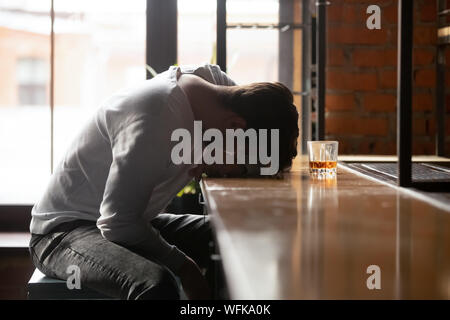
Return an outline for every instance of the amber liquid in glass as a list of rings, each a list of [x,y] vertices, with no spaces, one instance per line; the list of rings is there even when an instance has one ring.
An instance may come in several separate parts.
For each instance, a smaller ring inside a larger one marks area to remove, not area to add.
[[[311,161],[309,162],[310,166],[310,169],[336,169],[337,165],[337,162],[335,161]]]
[[[337,161],[310,161],[309,163],[310,169],[310,173],[314,176],[312,177],[324,178],[329,177],[333,177],[336,175]]]

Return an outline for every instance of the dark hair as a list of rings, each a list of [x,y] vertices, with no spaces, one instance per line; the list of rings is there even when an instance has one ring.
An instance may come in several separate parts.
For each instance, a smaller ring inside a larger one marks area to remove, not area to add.
[[[223,104],[245,120],[248,128],[261,129],[279,129],[280,138],[279,145],[279,156],[280,162],[279,166],[280,170],[288,168],[292,165],[292,160],[297,154],[297,139],[299,135],[298,120],[298,114],[297,109],[293,103],[293,96],[290,90],[284,84],[277,82],[261,82],[247,85],[230,87],[229,93],[223,96]]]

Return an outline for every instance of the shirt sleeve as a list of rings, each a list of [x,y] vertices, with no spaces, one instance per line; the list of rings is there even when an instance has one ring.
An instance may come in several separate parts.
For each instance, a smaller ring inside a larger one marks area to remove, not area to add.
[[[222,71],[218,65],[210,64],[206,64],[202,66],[201,66],[195,70],[194,74],[198,75],[203,78],[217,85],[228,86],[235,86],[236,84],[226,73]]]
[[[110,137],[112,149],[112,160],[100,209],[100,217],[96,223],[103,237],[111,241],[125,246],[138,248],[150,256],[164,264],[175,273],[185,259],[185,255],[175,247],[166,242],[144,217],[143,215],[151,196],[153,189],[164,176],[169,159],[167,158],[170,138],[165,136],[168,132],[162,128],[165,122],[158,118],[154,119],[150,116],[142,116],[119,128],[114,136]]]
[[[234,80],[229,77],[225,72],[221,70],[219,66],[215,65],[213,66],[217,68],[217,72],[219,80],[220,83],[217,84],[227,86],[233,86],[237,85]]]

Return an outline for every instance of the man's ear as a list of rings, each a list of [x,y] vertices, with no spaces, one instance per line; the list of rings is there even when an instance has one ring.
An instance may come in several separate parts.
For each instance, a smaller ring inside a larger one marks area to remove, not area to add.
[[[226,128],[235,129],[246,129],[246,124],[247,126],[245,119],[238,115],[234,114],[233,114],[227,119]]]

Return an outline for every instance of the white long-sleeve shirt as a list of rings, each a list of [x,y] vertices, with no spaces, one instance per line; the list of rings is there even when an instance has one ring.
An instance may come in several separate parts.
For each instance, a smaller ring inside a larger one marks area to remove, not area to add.
[[[30,232],[36,234],[45,234],[59,224],[77,219],[96,221],[103,237],[114,242],[131,246],[145,246],[146,251],[173,270],[177,269],[185,259],[184,254],[174,246],[167,243],[151,225],[150,221],[164,209],[175,195],[192,179],[187,172],[193,166],[188,164],[174,165],[170,157],[172,148],[177,142],[171,142],[171,133],[178,128],[185,128],[193,135],[194,118],[188,99],[177,83],[180,73],[193,73],[212,83],[219,85],[236,85],[217,65],[207,65],[196,67],[171,67],[165,72],[135,88],[115,94],[104,103],[71,145],[49,181],[46,191],[40,201],[33,206]]]

